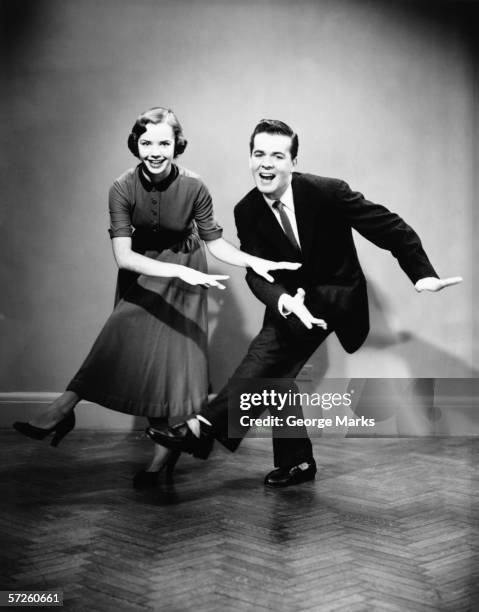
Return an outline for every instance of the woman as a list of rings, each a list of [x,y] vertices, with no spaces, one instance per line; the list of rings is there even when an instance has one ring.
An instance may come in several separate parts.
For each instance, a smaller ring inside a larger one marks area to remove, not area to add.
[[[56,446],[75,425],[74,408],[82,398],[124,413],[148,417],[152,425],[171,416],[184,416],[197,412],[207,402],[207,312],[206,287],[226,288],[220,283],[228,276],[208,274],[203,240],[214,256],[227,263],[251,268],[268,280],[273,280],[268,271],[284,268],[296,269],[300,264],[271,262],[244,253],[222,239],[222,229],[214,219],[211,197],[206,187],[196,175],[174,164],[174,159],[185,150],[187,143],[178,120],[172,110],[156,107],[141,114],[137,119],[128,138],[128,148],[141,161],[136,167],[127,171],[115,181],[109,192],[110,232],[114,257],[119,268],[115,309],[104,326],[85,361],[64,392],[44,413],[29,423],[15,422],[14,429],[32,438],[41,439],[53,433],[52,445]],[[162,468],[167,465],[167,478],[171,479],[172,470],[178,456],[155,444],[155,455],[148,467],[135,476],[134,485],[138,488],[154,485]]]

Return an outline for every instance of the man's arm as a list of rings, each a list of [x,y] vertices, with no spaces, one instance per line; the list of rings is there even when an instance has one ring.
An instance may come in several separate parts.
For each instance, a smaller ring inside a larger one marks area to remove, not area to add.
[[[400,216],[390,211],[386,207],[367,201],[361,193],[352,191],[344,181],[338,181],[335,200],[339,206],[341,213],[351,226],[367,239],[379,247],[390,251],[413,284],[418,292],[426,290],[431,291],[438,291],[445,287],[456,284],[462,281],[462,277],[453,277],[445,279],[440,279],[423,248],[419,236]]]

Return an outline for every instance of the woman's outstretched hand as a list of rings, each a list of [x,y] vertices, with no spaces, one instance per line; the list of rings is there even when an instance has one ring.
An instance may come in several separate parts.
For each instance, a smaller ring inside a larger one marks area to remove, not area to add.
[[[230,278],[228,275],[220,275],[203,273],[191,268],[184,266],[179,274],[179,278],[190,285],[201,285],[206,288],[215,287],[223,290],[227,287],[218,281]]]
[[[274,278],[268,272],[282,269],[289,270],[296,270],[301,267],[302,263],[284,262],[276,262],[256,257],[252,257],[250,261],[248,261],[248,265],[253,269],[255,273],[261,276],[270,282],[274,282]]]

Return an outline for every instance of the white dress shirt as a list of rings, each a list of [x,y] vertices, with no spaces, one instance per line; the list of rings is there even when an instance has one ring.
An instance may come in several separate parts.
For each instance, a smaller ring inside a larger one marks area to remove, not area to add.
[[[297,225],[292,188],[291,184],[290,184],[280,199],[280,200],[284,206],[284,210],[286,213],[291,224],[294,235],[299,246],[301,247]],[[284,232],[284,229],[281,223],[280,216],[278,209],[273,207],[273,205],[278,199],[272,199],[263,194],[265,201],[272,211]],[[291,312],[286,309],[283,303],[285,294],[280,296],[278,303],[278,309],[282,316],[287,317]]]
[[[280,200],[284,206],[284,210],[288,217],[291,224],[294,235],[299,246],[301,247],[296,219],[294,202],[292,188],[290,184],[280,199]],[[283,230],[278,209],[273,207],[273,205],[278,199],[272,199],[263,194],[264,199],[274,214]]]

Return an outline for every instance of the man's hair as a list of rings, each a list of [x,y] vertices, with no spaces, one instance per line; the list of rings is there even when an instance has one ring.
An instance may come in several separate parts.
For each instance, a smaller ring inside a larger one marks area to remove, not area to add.
[[[139,115],[134,124],[127,142],[129,150],[137,157],[139,156],[138,147],[138,141],[140,137],[146,130],[148,124],[157,124],[166,123],[172,127],[175,139],[174,158],[183,153],[187,145],[187,141],[184,136],[180,122],[173,111],[169,109],[161,107],[153,107]]]
[[[250,139],[250,154],[252,154],[255,136],[260,133],[276,134],[288,136],[291,140],[290,153],[293,160],[297,157],[298,149],[298,136],[292,129],[292,128],[285,123],[279,120],[267,119],[261,119],[254,129]]]

